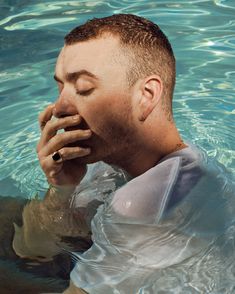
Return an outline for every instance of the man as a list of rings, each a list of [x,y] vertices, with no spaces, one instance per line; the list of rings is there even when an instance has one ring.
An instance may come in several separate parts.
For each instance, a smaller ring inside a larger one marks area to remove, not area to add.
[[[175,60],[170,43],[158,26],[150,21],[134,15],[121,14],[92,20],[72,30],[65,38],[65,44],[61,51],[56,64],[55,79],[58,85],[59,93],[58,100],[46,108],[38,117],[42,132],[37,148],[40,164],[51,186],[43,202],[32,201],[25,209],[23,215],[24,222],[23,233],[16,232],[13,247],[18,255],[23,256],[31,255],[46,258],[60,251],[59,235],[88,237],[91,225],[93,246],[83,254],[78,254],[77,263],[71,274],[71,285],[64,293],[84,293],[79,288],[91,293],[137,293],[137,289],[143,289],[147,278],[158,268],[178,263],[197,251],[197,245],[201,248],[205,245],[205,240],[199,240],[196,247],[194,237],[190,239],[190,251],[187,247],[188,237],[186,233],[177,236],[181,245],[163,247],[157,242],[150,244],[155,236],[164,235],[164,228],[158,225],[165,220],[173,219],[183,225],[188,215],[184,209],[192,206],[182,201],[187,197],[194,199],[195,186],[204,187],[201,179],[207,177],[203,154],[194,147],[183,142],[175,125],[172,112],[172,100],[175,82]],[[89,205],[83,210],[75,211],[80,202],[79,194],[74,193],[87,172],[87,164],[100,161],[121,168],[131,180],[104,200],[104,204],[99,206],[103,201],[99,198],[89,217]],[[39,221],[41,225],[37,232],[34,231]],[[47,240],[47,246],[42,242],[38,240]],[[162,253],[155,257],[154,251]],[[31,220],[35,221],[34,227]]]

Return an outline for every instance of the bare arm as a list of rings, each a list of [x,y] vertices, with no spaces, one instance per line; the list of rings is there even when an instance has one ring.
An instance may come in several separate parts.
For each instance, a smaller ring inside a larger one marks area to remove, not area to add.
[[[51,186],[48,191],[43,201],[35,199],[30,201],[24,208],[22,215],[23,221],[23,226],[19,227],[15,224],[15,235],[13,241],[13,247],[17,255],[42,261],[48,261],[55,255],[61,252],[62,249],[69,250],[71,249],[68,244],[62,242],[62,237],[78,237],[84,240],[78,250],[85,250],[81,247],[90,242],[90,231],[86,221],[86,218],[82,211],[70,207],[70,202],[73,191],[72,187],[60,188]]]

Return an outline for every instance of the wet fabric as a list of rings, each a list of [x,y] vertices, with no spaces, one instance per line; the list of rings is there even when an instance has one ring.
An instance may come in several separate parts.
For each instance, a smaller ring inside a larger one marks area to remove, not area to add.
[[[90,293],[156,293],[156,282],[162,270],[179,264],[191,257],[197,256],[221,235],[233,221],[233,212],[228,210],[227,199],[232,195],[227,187],[227,178],[223,177],[223,166],[211,164],[205,154],[190,144],[187,148],[173,153],[165,157],[155,166],[140,176],[130,180],[115,192],[111,189],[108,197],[103,198],[104,204],[96,207],[97,211],[91,222],[93,246],[83,254],[75,253],[77,257],[77,262],[71,274],[71,278],[74,284]],[[74,204],[79,206],[80,193],[77,193]],[[100,184],[99,198],[102,194],[102,189]]]

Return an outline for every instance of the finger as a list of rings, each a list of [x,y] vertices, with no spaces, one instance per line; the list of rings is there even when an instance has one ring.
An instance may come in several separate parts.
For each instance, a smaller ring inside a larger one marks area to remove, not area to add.
[[[39,152],[41,148],[48,143],[49,140],[54,136],[55,136],[58,130],[63,129],[67,127],[78,125],[81,121],[82,120],[81,116],[77,115],[73,116],[70,116],[62,118],[56,120],[52,120],[48,121],[42,132],[40,139],[37,146],[37,152]]]
[[[52,157],[54,153],[47,156],[42,160],[41,159],[41,164],[42,168],[45,172],[47,174],[51,177],[56,175],[56,174],[60,172],[63,167],[63,163],[68,160],[71,160],[77,158],[86,156],[90,154],[91,152],[90,148],[74,147],[64,147],[58,151],[60,155],[62,160],[58,161],[58,162],[52,159],[54,158]]]
[[[53,111],[55,104],[51,104],[49,105],[39,114],[38,119],[40,128],[42,131],[48,121],[50,120],[53,114]]]
[[[91,150],[90,148],[74,147],[64,147],[59,150],[59,153],[62,159],[62,162],[73,159],[85,156],[89,154],[90,154]]]
[[[72,130],[74,131],[69,131],[62,133],[60,133],[51,138],[51,140],[41,149],[39,153],[39,157],[43,157],[53,153],[54,152],[61,149],[67,145],[78,141],[85,140],[90,138],[92,134],[91,130]],[[68,147],[71,148],[73,147]]]
[[[44,128],[42,132],[41,139],[41,144],[46,144],[52,137],[56,135],[57,131],[61,129],[65,129],[67,127],[74,126],[78,125],[81,121],[82,119],[80,115],[73,115],[75,116],[70,116],[62,118],[56,120],[52,120],[48,121]]]
[[[61,118],[54,120],[49,121],[45,127],[45,128],[44,132],[46,136],[44,137],[48,140],[56,134],[58,130],[64,129],[67,127],[78,125],[81,121],[82,119],[80,115],[72,115],[74,116],[69,116],[62,118]]]
[[[63,167],[63,161],[59,162],[59,163],[53,160],[52,155],[50,155],[44,158],[40,162],[40,166],[41,164],[42,169],[48,178],[49,177],[53,177],[61,171]]]

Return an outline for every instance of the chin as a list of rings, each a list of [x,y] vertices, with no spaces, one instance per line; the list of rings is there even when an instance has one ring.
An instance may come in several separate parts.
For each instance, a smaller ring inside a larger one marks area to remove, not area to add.
[[[92,152],[88,155],[81,157],[77,158],[76,161],[80,164],[90,164],[105,160],[107,158],[111,158],[112,149],[111,146],[107,146],[106,142],[97,136],[87,140],[81,141],[76,141],[65,146],[68,147],[73,147],[90,148]]]

